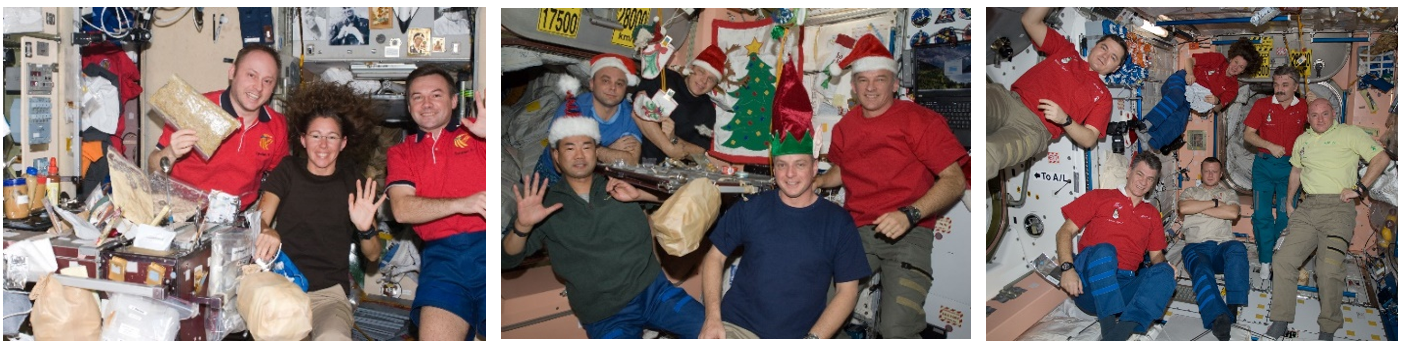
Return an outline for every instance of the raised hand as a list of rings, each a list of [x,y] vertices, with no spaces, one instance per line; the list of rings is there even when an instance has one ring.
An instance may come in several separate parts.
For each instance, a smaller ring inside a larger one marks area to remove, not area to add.
[[[357,189],[355,194],[348,195],[348,209],[351,220],[356,227],[358,231],[367,231],[373,227],[374,219],[378,209],[380,208],[385,200],[387,195],[381,195],[378,201],[374,201],[377,190],[377,182],[373,180],[358,180],[356,184]]]
[[[513,186],[513,192],[517,201],[517,219],[514,224],[518,230],[529,233],[532,228],[550,214],[562,208],[563,204],[557,204],[546,207],[542,204],[543,197],[547,190],[546,179],[540,178],[539,173],[534,173],[525,180],[522,186]],[[521,188],[525,188],[525,193],[522,192]]]

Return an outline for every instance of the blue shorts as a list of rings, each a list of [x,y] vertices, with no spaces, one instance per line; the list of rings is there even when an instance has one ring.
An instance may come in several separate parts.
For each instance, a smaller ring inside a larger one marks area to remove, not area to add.
[[[663,273],[659,273],[650,285],[614,315],[596,322],[582,325],[590,339],[640,339],[645,328],[668,331],[686,339],[697,339],[706,315],[704,307],[684,290],[671,283]]]
[[[416,325],[420,324],[420,309],[427,305],[448,311],[467,321],[477,335],[485,336],[485,231],[458,234],[426,243],[422,255],[422,262],[416,295],[410,315]],[[473,334],[469,333],[468,338],[473,338]]]

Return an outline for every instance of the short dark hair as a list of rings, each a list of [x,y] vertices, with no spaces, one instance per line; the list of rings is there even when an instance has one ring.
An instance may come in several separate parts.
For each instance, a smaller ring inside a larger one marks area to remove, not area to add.
[[[1117,34],[1106,34],[1099,39],[1096,43],[1098,44],[1106,40],[1110,40],[1120,45],[1124,53],[1120,62],[1121,67],[1128,60],[1130,55],[1127,43],[1124,38],[1121,37]]]
[[[1254,75],[1259,69],[1261,64],[1262,58],[1260,54],[1255,48],[1251,40],[1243,37],[1232,43],[1228,50],[1227,58],[1228,62],[1238,56],[1242,57],[1246,62],[1246,66],[1242,73],[1245,75]]]
[[[269,46],[261,44],[248,44],[239,50],[234,61],[234,66],[237,68],[243,60],[246,55],[253,52],[262,52],[267,54],[275,61],[275,69],[280,77],[281,70],[282,66],[279,52]]]
[[[406,78],[405,89],[411,89],[414,82],[421,77],[436,75],[442,77],[448,85],[450,93],[456,96],[458,91],[456,85],[456,80],[448,70],[437,64],[428,64],[419,67],[412,71]]]
[[[1134,156],[1130,163],[1130,170],[1134,169],[1139,163],[1147,164],[1156,172],[1156,176],[1162,169],[1162,164],[1159,158],[1155,155],[1147,151],[1142,151],[1134,155]]]
[[[1291,78],[1296,84],[1300,84],[1301,78],[1299,71],[1287,61],[1287,63],[1279,66],[1273,70],[1272,77],[1273,78],[1277,76],[1287,76]]]
[[[1220,160],[1215,157],[1207,157],[1201,162],[1200,167],[1205,167],[1207,163],[1212,163],[1217,164],[1220,168],[1224,168],[1224,166]]]

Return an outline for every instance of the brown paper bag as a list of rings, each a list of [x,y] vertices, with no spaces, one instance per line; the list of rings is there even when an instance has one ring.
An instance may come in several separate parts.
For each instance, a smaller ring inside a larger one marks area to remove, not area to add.
[[[718,188],[710,179],[700,178],[689,182],[681,187],[652,214],[650,223],[654,235],[667,253],[674,256],[683,256],[697,249],[706,231],[715,222],[720,206],[720,193]]]
[[[248,265],[243,267],[244,273],[239,284],[236,305],[238,311],[246,321],[248,329],[255,340],[296,341],[304,339],[312,330],[310,303],[309,297],[299,287],[282,276],[271,272],[261,272],[256,265]]]
[[[97,300],[90,290],[65,286],[52,278],[52,273],[43,276],[28,297],[35,301],[30,318],[32,323],[35,340],[46,341],[51,340],[74,341],[100,341],[102,321]]]
[[[156,91],[151,98],[151,102],[167,122],[178,129],[194,129],[199,135],[194,150],[206,159],[213,155],[225,138],[232,134],[240,125],[237,120],[177,76],[172,74],[167,84]]]

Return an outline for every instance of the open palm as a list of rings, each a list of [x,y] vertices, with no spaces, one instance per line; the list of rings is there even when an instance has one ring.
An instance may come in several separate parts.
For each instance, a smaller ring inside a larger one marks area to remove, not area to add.
[[[359,231],[368,231],[373,225],[374,218],[377,211],[384,202],[387,195],[381,195],[378,201],[373,201],[377,191],[377,182],[372,180],[364,181],[357,181],[356,185],[357,189],[355,194],[348,195],[348,208],[351,220]]]
[[[540,222],[550,214],[562,208],[562,204],[557,204],[547,207],[542,204],[543,198],[546,191],[546,179],[540,177],[538,173],[527,177],[522,186],[513,186],[513,192],[517,200],[517,223],[523,226],[532,227]],[[522,187],[525,189],[525,194],[522,194]]]

